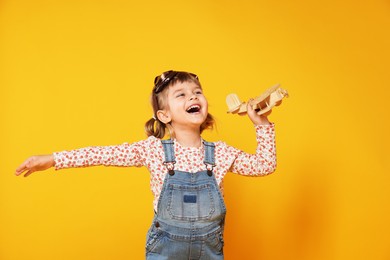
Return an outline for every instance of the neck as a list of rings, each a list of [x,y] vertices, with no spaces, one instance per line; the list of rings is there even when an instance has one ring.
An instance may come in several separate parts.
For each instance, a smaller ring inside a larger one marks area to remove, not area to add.
[[[200,132],[198,131],[179,131],[175,129],[175,138],[182,146],[189,147],[200,147],[201,145],[201,139]]]

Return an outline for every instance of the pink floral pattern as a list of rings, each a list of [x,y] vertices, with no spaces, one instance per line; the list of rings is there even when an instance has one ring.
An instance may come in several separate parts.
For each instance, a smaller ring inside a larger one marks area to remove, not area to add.
[[[55,167],[56,170],[74,167],[84,167],[101,165],[110,166],[122,166],[126,167],[133,166],[139,167],[146,166],[150,173],[150,186],[154,196],[154,209],[157,210],[157,204],[163,184],[164,179],[167,172],[164,162],[164,153],[160,138],[159,139],[152,136],[144,140],[130,144],[126,143],[120,145],[108,146],[95,146],[54,153]],[[255,154],[246,153],[221,141],[215,142],[215,156],[216,164],[214,171],[217,182],[223,192],[223,178],[229,171],[238,174],[248,176],[263,176],[274,172],[276,168],[276,159],[275,136],[274,124],[255,126],[256,134],[257,146]],[[176,140],[174,144],[176,161],[175,168],[177,170],[195,173],[207,169],[203,162],[204,158],[204,147],[195,148],[181,146]]]

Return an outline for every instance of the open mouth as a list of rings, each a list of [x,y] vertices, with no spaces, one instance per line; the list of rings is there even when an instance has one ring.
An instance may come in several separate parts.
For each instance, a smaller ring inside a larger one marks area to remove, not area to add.
[[[194,113],[199,112],[201,108],[200,105],[193,105],[189,107],[189,108],[185,111],[189,113]]]

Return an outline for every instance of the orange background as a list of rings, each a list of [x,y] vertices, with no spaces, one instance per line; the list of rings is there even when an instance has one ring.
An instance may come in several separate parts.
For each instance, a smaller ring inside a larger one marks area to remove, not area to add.
[[[136,168],[97,167],[57,171],[53,169],[24,178],[13,176],[15,168],[29,156],[94,145],[108,145],[144,139],[143,124],[152,114],[148,100],[154,77],[167,69],[185,70],[198,74],[210,103],[210,111],[217,119],[218,129],[203,136],[209,140],[221,140],[251,153],[255,148],[255,137],[253,127],[247,118],[226,114],[225,96],[234,91],[244,100],[258,95],[267,88],[279,82],[289,91],[290,97],[274,110],[269,119],[276,123],[278,164],[277,172],[265,178],[250,178],[229,174],[225,180],[225,196],[228,209],[225,243],[226,259],[390,259],[390,205],[389,129],[390,5],[388,0],[360,1],[227,1],[98,1],[2,0],[0,4],[0,159],[0,260],[39,259],[143,259],[145,237],[152,218],[152,201],[147,170]]]

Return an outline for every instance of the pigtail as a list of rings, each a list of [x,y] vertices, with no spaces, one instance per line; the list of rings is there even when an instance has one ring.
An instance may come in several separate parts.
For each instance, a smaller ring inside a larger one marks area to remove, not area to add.
[[[202,134],[203,130],[209,129],[211,130],[213,129],[215,124],[215,120],[213,116],[209,113],[208,114],[206,120],[204,121],[200,127],[200,131]]]
[[[156,95],[153,91],[150,97],[150,101],[153,109],[153,117],[146,122],[145,125],[145,131],[147,136],[154,136],[161,139],[165,136],[165,128],[166,128],[165,124],[160,121],[156,116],[157,112],[160,108],[159,107],[159,95]],[[162,101],[161,99],[160,104]]]
[[[158,120],[159,119],[151,118],[145,124],[145,131],[147,136],[154,136],[157,138],[163,138],[165,135],[165,124]]]

